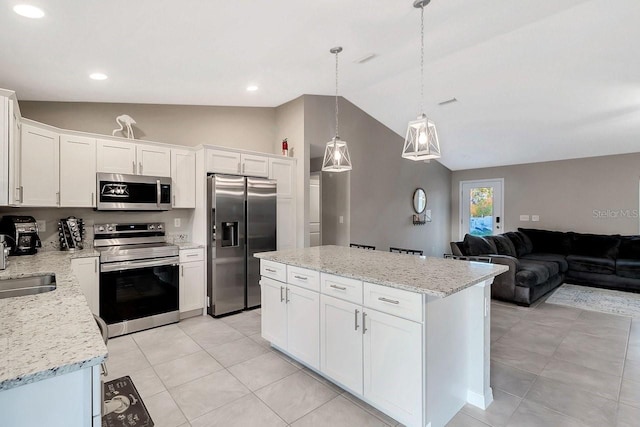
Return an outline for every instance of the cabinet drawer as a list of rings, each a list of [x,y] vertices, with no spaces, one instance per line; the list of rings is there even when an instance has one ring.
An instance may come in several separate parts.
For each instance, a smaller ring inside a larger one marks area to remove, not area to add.
[[[195,249],[185,249],[179,251],[180,263],[200,261],[204,260],[204,248],[197,248]]]
[[[298,267],[291,266],[287,266],[287,282],[304,288],[319,292],[320,287],[319,283],[320,279],[320,273],[316,271],[311,270]]]
[[[358,280],[322,273],[321,276],[321,293],[345,300],[358,304],[362,304],[362,282]]]
[[[423,312],[422,294],[402,290],[365,282],[364,285],[364,306],[386,313],[418,322],[422,322],[423,316]]]
[[[260,275],[267,277],[283,282],[287,282],[286,266],[287,265],[275,262],[266,260],[260,260]]]

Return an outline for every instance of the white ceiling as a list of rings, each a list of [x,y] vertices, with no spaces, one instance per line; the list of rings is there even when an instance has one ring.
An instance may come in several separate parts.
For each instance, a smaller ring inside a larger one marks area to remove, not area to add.
[[[333,94],[334,58],[327,50],[337,44],[345,47],[341,57],[341,94],[402,136],[407,122],[419,114],[419,12],[412,7],[412,0],[279,0],[275,1],[221,0],[57,0],[1,0],[0,5],[0,87],[16,90],[20,100],[45,100],[257,106],[277,106],[302,94]],[[426,10],[426,70],[425,111],[438,125],[443,154],[442,163],[453,170],[640,151],[640,0],[433,0]],[[47,17],[30,21],[11,12],[14,3],[27,2],[44,8]],[[92,71],[104,71],[111,78],[101,83],[86,78]],[[378,57],[361,65],[353,62],[371,52]],[[460,101],[443,107],[436,104],[454,96]],[[252,93],[244,91],[248,84],[257,84],[261,89]]]

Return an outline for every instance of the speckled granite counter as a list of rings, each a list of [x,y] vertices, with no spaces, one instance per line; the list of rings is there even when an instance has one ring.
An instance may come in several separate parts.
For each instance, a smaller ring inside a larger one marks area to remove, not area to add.
[[[190,242],[181,242],[177,243],[173,243],[178,246],[180,250],[195,249],[204,248],[204,245],[199,244]]]
[[[439,297],[446,297],[481,282],[494,277],[508,270],[508,266],[462,261],[441,258],[423,257],[379,251],[374,251],[338,246],[319,246],[321,247],[304,248],[262,253],[254,255],[259,258],[364,281]]]
[[[32,256],[18,256],[10,257],[8,269],[0,271],[0,280],[55,273],[57,286],[55,290],[37,295],[0,299],[0,391],[74,371],[101,363],[107,357],[107,350],[86,300],[71,269],[71,259],[100,255],[92,250],[74,252],[45,251]]]

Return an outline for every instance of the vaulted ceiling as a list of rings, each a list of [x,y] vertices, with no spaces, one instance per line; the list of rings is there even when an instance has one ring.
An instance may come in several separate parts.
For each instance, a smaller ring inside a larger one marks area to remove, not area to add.
[[[3,0],[0,5],[0,86],[15,90],[21,100],[87,101],[252,106],[277,106],[302,94],[334,94],[334,58],[327,50],[341,44],[341,94],[402,136],[407,122],[419,114],[419,11],[412,7],[412,0],[278,0],[274,1],[222,0],[85,0],[81,1]],[[425,90],[425,113],[437,123],[443,154],[442,163],[453,170],[640,151],[640,2],[636,0],[481,0],[432,0],[425,10],[426,39]],[[41,20],[30,20],[14,14],[10,8],[22,1],[42,7],[47,15]],[[92,81],[86,76],[97,70],[110,75],[107,81]],[[377,55],[365,63],[356,62],[370,53]],[[246,92],[248,84],[260,86],[257,92]],[[441,106],[440,102],[456,97],[458,102]]]

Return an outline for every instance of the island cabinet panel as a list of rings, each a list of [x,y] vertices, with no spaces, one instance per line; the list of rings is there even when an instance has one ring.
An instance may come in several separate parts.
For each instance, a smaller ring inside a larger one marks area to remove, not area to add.
[[[363,300],[363,286],[362,281],[357,280],[333,275],[324,273],[321,273],[321,293],[358,304],[362,304]]]
[[[422,386],[423,370],[422,353],[423,349],[421,324],[365,308],[364,312],[363,325],[365,329],[363,336],[364,386],[363,395],[370,401],[399,421],[406,425],[420,425],[422,418]]]
[[[320,295],[316,292],[311,291],[295,286],[288,286],[286,292],[287,314],[287,349],[290,354],[305,362],[315,369],[320,369],[319,316],[319,305]]]
[[[363,340],[361,318],[362,306],[325,295],[321,295],[320,308],[320,325],[321,372],[328,377],[344,386],[354,393],[362,395],[363,389]]]
[[[316,271],[292,266],[287,266],[287,282],[289,283],[318,292],[319,290],[320,273]]]
[[[382,312],[390,314],[418,322],[423,321],[423,304],[422,295],[417,293],[375,284],[364,282],[364,305]]]
[[[270,261],[266,261],[262,260],[260,263],[260,272],[261,276],[267,277],[281,282],[287,282],[287,266],[283,264]]]
[[[260,283],[261,287],[261,319],[262,337],[276,346],[286,349],[287,343],[287,309],[285,300],[286,284],[275,281],[262,276]]]

